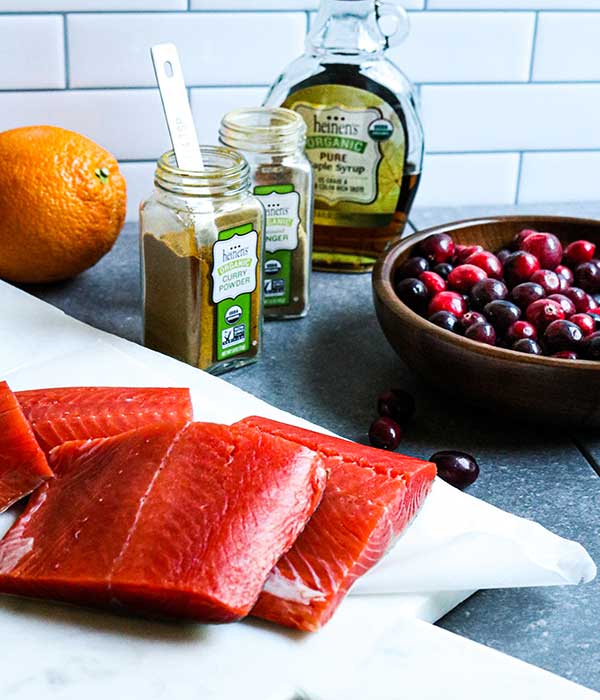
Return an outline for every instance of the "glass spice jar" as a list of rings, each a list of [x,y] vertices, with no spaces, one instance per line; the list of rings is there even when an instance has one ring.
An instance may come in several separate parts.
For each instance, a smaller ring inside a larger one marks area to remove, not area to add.
[[[293,111],[282,108],[250,108],[233,111],[223,117],[219,134],[222,143],[243,153],[250,165],[254,193],[264,206],[266,214],[265,232],[264,283],[264,313],[266,319],[290,319],[305,316],[309,309],[312,238],[313,192],[313,177],[311,165],[305,153],[306,127],[303,119]]]
[[[173,151],[165,153],[157,162],[154,194],[140,206],[141,263],[144,318],[143,322],[144,344],[153,349],[216,374],[256,361],[261,351],[262,333],[262,257],[264,246],[264,213],[262,205],[250,192],[250,168],[242,155],[228,148],[202,145],[201,149],[205,170],[192,172],[178,169]]]

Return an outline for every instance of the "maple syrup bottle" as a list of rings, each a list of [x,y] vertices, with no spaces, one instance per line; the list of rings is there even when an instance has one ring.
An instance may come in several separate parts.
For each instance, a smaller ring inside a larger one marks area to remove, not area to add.
[[[397,67],[385,57],[384,50],[404,40],[408,27],[407,14],[391,0],[321,0],[319,11],[307,38],[305,54],[288,66],[272,87],[264,104],[271,106],[283,106],[300,113],[307,125],[306,151],[313,167],[315,178],[315,203],[313,265],[315,269],[348,272],[367,272],[392,239],[401,235],[419,184],[423,152],[423,134],[411,83]],[[386,36],[382,26],[392,20],[396,30]]]

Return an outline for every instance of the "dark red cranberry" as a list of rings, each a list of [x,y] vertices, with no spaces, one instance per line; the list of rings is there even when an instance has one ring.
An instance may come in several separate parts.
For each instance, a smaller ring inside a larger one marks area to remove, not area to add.
[[[421,312],[425,307],[429,296],[427,288],[424,283],[417,279],[413,278],[408,278],[400,281],[396,286],[395,289],[397,295],[401,301],[414,311]]]
[[[543,299],[534,302],[527,307],[526,314],[526,319],[540,330],[544,330],[552,321],[564,319],[565,315],[563,310],[560,304],[554,300]]]
[[[465,264],[475,265],[475,266],[480,268],[486,273],[488,277],[499,279],[502,277],[502,265],[499,259],[491,252],[483,250],[472,254],[465,260]]]
[[[477,283],[471,290],[470,295],[470,299],[475,308],[482,309],[486,304],[499,299],[505,299],[508,295],[508,290],[506,286],[502,281],[489,278]]]
[[[579,345],[583,339],[583,332],[577,325],[567,320],[556,320],[549,324],[545,330],[543,338],[543,343],[546,349],[551,353],[557,352],[563,350],[575,350]]]
[[[496,256],[502,265],[503,265],[507,258],[510,256],[511,252],[508,248],[503,248],[496,253]]]
[[[535,272],[530,278],[530,282],[539,284],[543,287],[547,295],[559,292],[560,288],[560,280],[557,274],[551,270],[541,269]]]
[[[462,317],[459,321],[458,329],[463,333],[472,325],[476,323],[481,322],[487,323],[486,317],[482,314],[476,311],[467,311]]]
[[[518,320],[509,327],[506,334],[506,337],[510,344],[512,344],[521,339],[530,339],[537,340],[537,330],[531,323],[522,320]]]
[[[437,265],[433,268],[433,271],[445,280],[446,280],[448,276],[453,269],[453,265],[447,262],[445,263],[441,263]]]
[[[394,389],[385,392],[379,396],[377,404],[379,416],[388,417],[397,422],[400,426],[410,420],[414,415],[416,406],[414,398],[411,394],[401,389]]]
[[[430,302],[428,308],[428,316],[431,316],[438,311],[447,311],[459,318],[467,311],[467,304],[461,295],[456,292],[450,291],[444,291],[436,295]]]
[[[516,286],[511,290],[510,299],[524,311],[532,302],[545,298],[546,294],[544,288],[539,284],[532,282],[525,282]]]
[[[474,254],[478,252],[481,252],[485,249],[480,245],[460,245],[460,244],[456,246],[455,257],[455,264],[463,264],[467,258]]]
[[[458,318],[453,314],[447,311],[437,311],[428,318],[429,321],[441,328],[454,332],[458,332],[460,328],[457,328]]]
[[[590,309],[591,297],[583,290],[578,287],[571,287],[564,291],[564,296],[568,297],[573,303],[577,312],[580,313],[587,313]]]
[[[486,273],[480,268],[474,265],[466,264],[461,264],[453,269],[449,275],[447,280],[449,287],[462,293],[467,293],[471,290],[473,286],[487,277]]]
[[[584,337],[591,335],[596,329],[596,322],[594,318],[589,314],[583,313],[576,313],[571,316],[569,320],[577,325],[582,330]]]
[[[521,315],[521,309],[516,305],[506,300],[498,300],[488,303],[484,308],[484,313],[489,321],[500,334],[504,333],[511,325],[518,321]]]
[[[540,263],[536,257],[528,252],[522,251],[517,251],[509,256],[504,264],[504,277],[508,286],[512,287],[524,282],[528,281],[535,272],[541,268]]]
[[[600,292],[600,267],[593,262],[589,261],[581,264],[576,267],[574,274],[576,286],[591,294]]]
[[[596,325],[595,331],[600,331],[600,314],[591,311],[587,313],[594,321]]]
[[[600,332],[596,331],[585,339],[582,344],[582,356],[586,359],[600,361]]]
[[[419,278],[421,274],[429,269],[429,263],[424,257],[411,257],[402,262],[396,269],[394,273],[394,280],[395,284],[399,283],[401,280],[409,278]]]
[[[569,285],[572,285],[574,281],[574,275],[572,270],[568,267],[564,265],[560,265],[555,268],[556,274],[561,278],[565,279]]]
[[[394,450],[399,446],[401,438],[401,430],[399,425],[391,418],[385,416],[377,419],[371,424],[369,431],[369,440],[372,446],[382,449],[389,450]]]
[[[561,276],[559,276],[559,289],[560,293],[564,293],[570,286],[570,285],[567,279]]]
[[[421,274],[419,278],[426,286],[430,297],[434,296],[438,293],[446,289],[446,283],[443,278],[433,271],[426,271]]]
[[[539,355],[543,354],[541,346],[534,340],[525,338],[520,340],[516,341],[512,347],[512,349],[518,352],[522,352],[528,354]]]
[[[452,258],[455,252],[455,245],[453,239],[448,234],[442,233],[430,235],[420,243],[420,250],[424,257],[436,264],[445,262]]]
[[[523,241],[524,241],[526,237],[533,233],[538,233],[532,229],[524,229],[515,235],[512,240],[511,244],[512,250],[519,250]]]
[[[574,304],[571,299],[566,296],[562,294],[552,294],[547,298],[558,302],[561,306],[564,312],[566,319],[576,313],[576,308]]]
[[[431,456],[429,461],[435,463],[439,477],[456,488],[463,490],[475,482],[479,475],[480,471],[479,467],[474,457],[466,453],[453,450],[446,450],[437,452]]]
[[[465,332],[465,338],[490,345],[495,345],[496,339],[496,332],[493,326],[486,322],[477,322],[467,328]]]
[[[600,305],[600,294],[593,294],[588,296],[590,296],[590,309],[597,309]]]
[[[520,249],[531,254],[537,258],[542,268],[553,270],[560,264],[563,256],[563,247],[558,237],[550,233],[535,232],[525,237],[520,245]]]
[[[578,240],[569,244],[566,248],[564,254],[566,261],[573,266],[586,262],[588,262],[593,259],[596,247],[594,243],[586,240]]]
[[[552,354],[552,356],[556,358],[562,359],[575,360],[579,357],[577,353],[573,351],[567,350],[563,350]]]

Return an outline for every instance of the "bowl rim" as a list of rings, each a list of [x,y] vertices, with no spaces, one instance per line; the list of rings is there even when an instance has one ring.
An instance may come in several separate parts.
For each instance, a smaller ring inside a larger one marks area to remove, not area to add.
[[[477,342],[437,326],[415,312],[398,299],[393,289],[391,278],[391,273],[396,260],[400,254],[433,233],[449,233],[476,225],[510,222],[519,223],[530,223],[532,219],[549,223],[569,223],[596,227],[600,236],[600,221],[586,218],[533,214],[529,215],[505,215],[477,217],[449,222],[420,230],[398,240],[377,260],[372,273],[372,283],[375,294],[396,316],[405,316],[415,326],[424,332],[437,333],[450,344],[466,351],[475,352],[483,356],[492,357],[509,362],[521,361],[534,366],[577,370],[592,373],[600,373],[600,362],[582,359],[572,360],[568,359],[518,353],[512,350]]]

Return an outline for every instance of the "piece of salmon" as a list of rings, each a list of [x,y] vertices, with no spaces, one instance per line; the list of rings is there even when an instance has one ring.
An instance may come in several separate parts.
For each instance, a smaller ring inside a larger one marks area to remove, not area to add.
[[[252,612],[255,616],[304,631],[315,631],[329,620],[354,582],[378,562],[413,518],[429,491],[436,473],[435,465],[424,461],[376,449],[260,417],[250,417],[242,423],[308,447],[322,455],[330,475],[321,504],[291,550],[282,557],[272,571]]]
[[[29,494],[45,480],[51,478],[53,474],[28,422],[25,417],[16,398],[5,381],[0,383],[0,512],[4,511],[19,500]]]
[[[153,617],[183,618],[206,622],[230,622],[249,614],[273,565],[292,545],[320,501],[327,477],[322,459],[310,449],[246,426],[231,427],[193,422],[182,429],[167,425],[148,426],[110,438],[67,443],[51,451],[51,463],[57,477],[36,492],[28,507],[0,543],[0,592],[126,611]]]
[[[193,413],[189,389],[183,388],[133,388],[111,387],[67,387],[16,392],[16,396],[43,450],[47,453],[53,448],[65,442],[70,441],[113,436],[141,426],[159,422],[180,426],[192,420]]]

